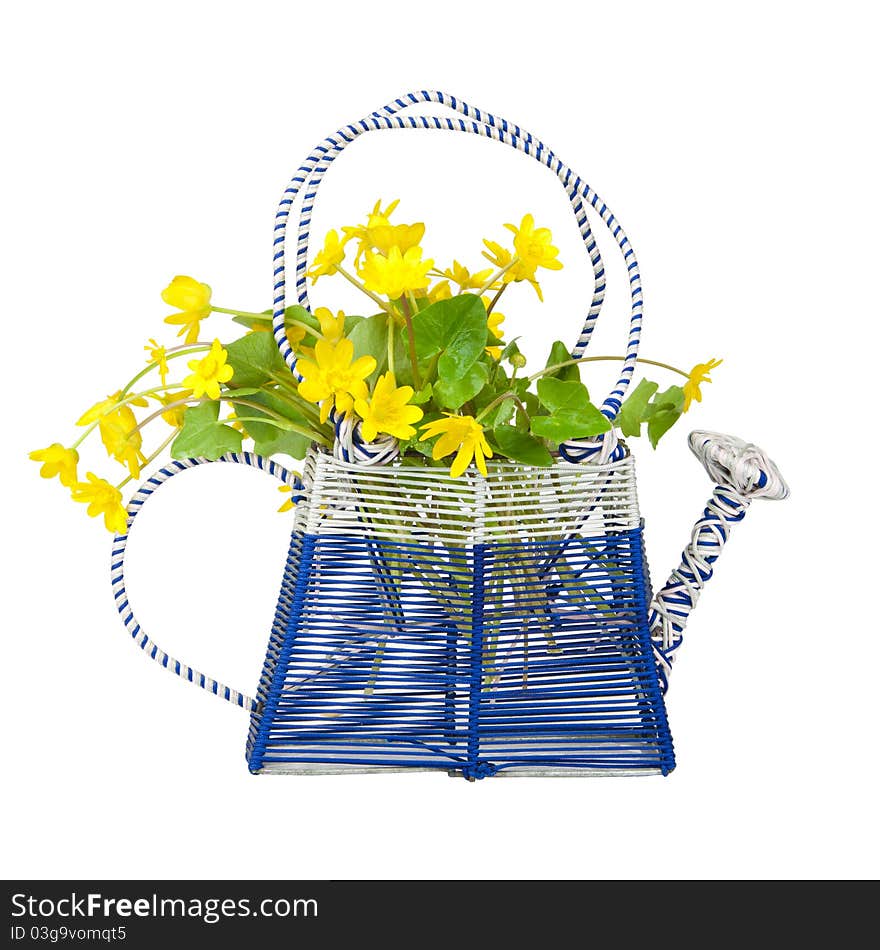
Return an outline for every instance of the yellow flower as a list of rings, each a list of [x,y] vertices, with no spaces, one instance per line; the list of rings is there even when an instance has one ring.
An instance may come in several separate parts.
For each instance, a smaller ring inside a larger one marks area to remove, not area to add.
[[[291,509],[296,505],[292,497],[284,500],[281,506],[279,507],[278,512],[285,512]],[[279,493],[292,493],[292,486],[287,485],[283,485],[278,488]]]
[[[354,346],[350,339],[344,338],[334,345],[322,339],[317,341],[315,348],[315,361],[300,359],[296,367],[303,377],[299,385],[299,394],[309,402],[320,403],[320,421],[325,422],[334,403],[339,412],[348,412],[353,408],[355,398],[366,398],[368,392],[365,380],[376,368],[376,360],[371,356],[362,356],[353,362]]]
[[[458,452],[450,468],[450,475],[454,478],[460,476],[473,459],[482,475],[487,475],[485,459],[493,456],[492,450],[485,438],[482,425],[470,416],[461,416],[447,413],[447,418],[433,421],[421,427],[423,432],[420,442],[435,436],[440,435],[432,450],[432,457],[436,460]]]
[[[137,420],[129,405],[122,405],[103,415],[99,422],[99,433],[109,455],[122,464],[127,466],[132,477],[137,478],[140,474],[140,463],[145,459],[140,451],[142,444],[142,436],[137,427]]]
[[[75,484],[72,488],[71,495],[74,501],[88,504],[87,513],[91,518],[103,514],[105,526],[112,532],[123,535],[127,529],[127,513],[121,502],[121,492],[105,480],[96,476],[91,472],[87,472],[88,481]]]
[[[435,284],[428,292],[427,297],[430,303],[434,303],[441,300],[446,300],[452,298],[452,293],[450,283],[447,279]]]
[[[318,307],[314,312],[314,316],[318,319],[323,337],[328,342],[332,344],[338,343],[344,337],[345,323],[345,315],[343,311],[339,311],[335,318],[329,309],[324,307]],[[306,334],[303,329],[303,336]]]
[[[464,291],[471,289],[481,289],[492,273],[492,269],[487,269],[471,274],[466,266],[462,265],[455,259],[451,268],[441,272],[443,276],[459,285],[460,289]]]
[[[328,232],[325,238],[324,247],[316,254],[311,267],[307,272],[307,276],[312,278],[312,284],[316,283],[319,277],[336,273],[338,265],[342,263],[345,257],[345,246],[347,239],[341,241],[337,232],[334,228]]]
[[[184,419],[185,405],[179,405],[162,412],[161,417],[165,422],[173,427],[178,428],[182,427]],[[165,406],[170,406],[187,398],[192,396],[192,390],[185,389],[174,393],[169,393],[155,396],[158,402]]]
[[[297,326],[286,328],[285,332],[288,342],[293,349],[297,349],[302,342],[306,334],[306,331],[303,327]]]
[[[154,338],[151,337],[144,349],[148,354],[148,363],[156,363],[162,386],[166,384],[167,377],[169,370],[166,349],[164,346],[158,344]]]
[[[693,400],[701,403],[702,397],[699,386],[703,383],[711,383],[709,373],[724,361],[712,358],[706,363],[697,363],[690,372],[688,380],[683,387],[685,398],[683,411],[687,412]]]
[[[556,259],[559,253],[557,248],[551,244],[552,234],[548,228],[534,228],[534,217],[530,214],[526,214],[518,227],[512,224],[506,224],[505,227],[514,233],[514,249],[520,264],[531,272],[529,276],[533,276],[538,267],[554,270],[562,269],[562,263]]]
[[[394,374],[388,371],[379,378],[369,399],[357,397],[353,407],[362,420],[361,432],[365,440],[369,442],[373,441],[379,433],[385,433],[400,439],[408,439],[415,435],[417,430],[411,424],[420,420],[424,413],[418,406],[408,404],[414,393],[413,387],[407,386],[397,387]]]
[[[393,247],[386,258],[379,254],[367,253],[359,274],[366,288],[374,293],[386,295],[392,300],[396,300],[408,292],[427,288],[430,282],[427,275],[434,263],[432,259],[421,261],[422,250],[418,247],[409,248],[403,255],[398,248]]]
[[[403,255],[408,250],[419,245],[424,235],[425,227],[424,223],[393,225],[384,225],[367,229],[367,239],[370,245],[384,255],[388,255],[392,249],[397,248]]]
[[[535,268],[531,267],[520,261],[514,261],[513,253],[496,242],[484,239],[483,243],[488,250],[482,252],[485,257],[498,268],[507,268],[501,278],[502,283],[506,284],[525,280],[534,288],[539,298],[543,303],[543,295],[539,284],[535,278]]]
[[[227,351],[223,349],[219,339],[215,339],[212,344],[211,349],[205,357],[199,360],[188,361],[188,366],[193,372],[190,376],[186,377],[183,382],[184,386],[192,389],[195,398],[206,396],[210,399],[220,399],[220,384],[228,382],[233,376],[233,368],[226,363]]]
[[[76,423],[77,426],[85,426],[93,423],[115,407],[122,398],[121,390],[100,401],[94,405],[79,418]],[[135,398],[126,397],[130,405],[145,407],[148,405],[146,398],[140,396]]]
[[[496,339],[503,340],[503,330],[500,329],[500,325],[505,321],[505,316],[494,310],[488,315],[487,322],[487,327]],[[502,346],[492,345],[485,347],[486,351],[492,358],[496,360],[500,359],[503,350]],[[488,309],[490,301],[485,296],[481,299]]]
[[[390,216],[399,203],[399,199],[390,203],[385,210],[381,210],[381,198],[375,204],[372,212],[368,215],[367,224],[354,226],[343,227],[346,242],[355,238],[359,243],[355,258],[355,264],[359,263],[362,257],[374,244],[374,232],[379,229],[392,227],[390,220]]]
[[[77,474],[76,470],[79,458],[77,451],[71,448],[69,449],[56,442],[44,449],[32,451],[29,455],[30,460],[43,463],[40,470],[41,477],[49,479],[59,476],[62,486],[71,487],[77,482]]]
[[[182,326],[177,336],[185,336],[185,343],[193,343],[199,338],[200,322],[211,314],[211,288],[206,284],[199,282],[188,276],[176,276],[161,294],[163,301],[170,306],[178,308],[179,312],[172,314],[165,318],[165,323]]]
[[[240,432],[244,432],[244,428],[242,423],[238,419],[234,410],[229,413],[229,414],[226,418],[226,420],[232,428]]]

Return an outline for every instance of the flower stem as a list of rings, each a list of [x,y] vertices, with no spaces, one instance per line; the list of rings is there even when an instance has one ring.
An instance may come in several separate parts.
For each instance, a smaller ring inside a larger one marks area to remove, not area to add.
[[[530,382],[566,366],[597,361],[622,361],[627,357],[619,356],[595,356],[572,359],[549,366],[529,377]],[[637,356],[637,362],[663,368],[676,373],[689,379],[689,373],[669,364]]]
[[[175,358],[192,353],[211,349],[211,344],[196,343],[194,344],[184,344],[180,346],[166,350],[166,360]],[[134,376],[120,391],[121,395],[125,396],[131,387],[159,365],[158,361],[149,362],[146,367]]]
[[[266,392],[288,404],[304,415],[316,422],[319,418],[319,412],[317,406],[302,399],[299,395],[295,385],[292,381],[292,377],[285,378],[275,373],[270,373],[270,377],[280,388],[271,390],[260,387]]]
[[[118,401],[107,409],[100,417],[90,424],[83,434],[72,444],[71,449],[77,448],[94,430],[105,416],[112,412],[136,399],[152,395],[156,393],[178,388],[180,384],[174,384],[170,386],[161,386],[155,387],[128,395]]]
[[[161,454],[176,437],[178,433],[176,428],[160,445],[154,452],[141,463],[142,468],[147,466]],[[116,486],[117,490],[121,490],[125,485],[134,478],[130,473],[127,477]]]
[[[493,400],[475,417],[477,422],[484,418],[497,406],[509,399],[515,401],[519,407],[530,421],[528,414],[524,405],[517,394],[511,390],[501,394]]]
[[[366,288],[362,282],[343,268],[337,265],[336,271],[380,306],[382,310],[390,314],[393,312],[389,304],[376,294]]]
[[[497,292],[491,301],[486,311],[488,317],[492,312],[499,299],[505,290],[509,285],[505,283],[501,287]]]
[[[412,316],[416,309],[414,299],[411,293],[407,296],[401,298],[402,307],[408,340],[409,354],[413,375],[414,386],[416,391],[421,391],[422,385],[415,346],[415,341]]]
[[[388,370],[394,375],[395,371],[394,348],[394,335],[395,323],[393,315],[390,312],[387,318],[387,356]]]
[[[160,408],[142,420],[128,435],[128,437],[140,430],[152,421],[166,412],[187,405],[196,404],[202,400],[189,396],[167,404],[163,404]]]
[[[257,313],[232,309],[224,308],[212,305],[210,309],[214,312],[249,318],[259,318],[264,320],[268,318],[271,322],[271,315],[265,313]]]
[[[224,393],[223,398],[226,402],[244,406],[255,409],[270,416],[270,418],[260,418],[253,421],[265,422],[272,425],[272,419],[277,420],[274,424],[279,428],[298,433],[327,447],[332,447],[328,439],[322,434],[312,429],[297,425],[281,414],[259,403],[255,403],[245,399],[231,398]]]
[[[490,289],[493,284],[516,264],[520,261],[518,256],[514,256],[509,263],[497,270],[488,280],[483,286],[476,291],[476,296],[480,296]]]

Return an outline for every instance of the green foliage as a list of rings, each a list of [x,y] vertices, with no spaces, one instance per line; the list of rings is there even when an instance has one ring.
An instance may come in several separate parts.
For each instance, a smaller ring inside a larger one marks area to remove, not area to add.
[[[372,385],[387,368],[387,317],[383,313],[362,319],[353,329],[349,337],[353,344],[356,357],[367,355],[374,357],[378,366],[372,375],[367,380]]]
[[[571,360],[571,353],[568,347],[560,341],[556,341],[552,344],[546,367],[554,366]],[[571,364],[560,367],[548,374],[546,378],[553,378],[566,381],[580,382],[579,364]]]
[[[202,457],[215,460],[227,452],[240,452],[242,444],[242,433],[228,425],[218,421],[220,405],[218,400],[204,400],[198,404],[187,407],[183,416],[183,427],[171,446],[171,456],[176,459],[195,457]]]
[[[458,409],[467,402],[475,397],[484,387],[488,380],[488,369],[484,362],[474,362],[465,372],[461,378],[442,377],[433,384],[433,392],[434,398],[440,408],[453,410]]]
[[[255,422],[254,418],[271,418],[268,413],[262,412],[252,404],[256,403],[262,405],[307,429],[308,421],[292,407],[288,401],[271,392],[262,391],[258,394],[247,396],[247,405],[235,407],[236,415],[247,419],[242,424],[246,434],[254,440],[254,451],[259,454],[269,456],[282,453],[297,459],[303,458],[311,440],[300,433],[283,429],[269,423]]]
[[[289,374],[289,370],[281,356],[271,333],[250,333],[226,345],[227,361],[235,370],[229,386],[253,388],[261,386],[272,378],[273,374]]]
[[[515,338],[510,341],[504,347],[501,354],[501,361],[508,361],[515,356],[522,356],[522,355],[517,342],[518,338]]]
[[[643,378],[623,403],[616,420],[624,436],[631,437],[638,437],[641,433],[641,425],[646,419],[650,399],[658,389],[658,384]]]
[[[410,400],[411,403],[418,406],[423,405],[429,402],[433,395],[433,387],[430,382],[425,385],[419,391],[414,393]]]
[[[436,302],[419,313],[413,321],[416,355],[421,360],[439,355],[437,366],[437,378],[448,384],[462,380],[484,352],[488,335],[486,311],[482,301],[473,294],[463,294],[456,297]]]
[[[655,396],[648,409],[647,428],[648,434],[652,447],[656,448],[660,439],[675,423],[683,413],[684,401],[684,392],[681,387],[673,385],[663,392]]]
[[[560,380],[552,377],[542,377],[537,384],[539,402],[549,411],[549,415],[542,415],[532,418],[531,428],[532,434],[548,439],[557,444],[568,440],[597,435],[611,428],[610,421],[590,402],[588,390],[581,382]]]
[[[503,424],[495,426],[493,432],[495,444],[502,454],[512,460],[535,466],[547,466],[552,465],[553,459],[543,442],[512,426]]]
[[[375,371],[367,378],[367,382],[371,385],[388,370],[388,315],[378,314],[364,318],[360,318],[348,335],[354,346],[355,358],[366,355],[372,356],[377,364]],[[395,377],[398,385],[411,385],[413,380],[406,340],[397,331],[394,340]]]

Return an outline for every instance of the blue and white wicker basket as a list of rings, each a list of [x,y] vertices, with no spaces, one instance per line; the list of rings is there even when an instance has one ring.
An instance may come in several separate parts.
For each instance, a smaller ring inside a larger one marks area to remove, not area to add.
[[[220,459],[261,468],[290,486],[298,503],[279,599],[256,697],[232,689],[168,655],[140,627],[129,603],[123,575],[127,533],[114,540],[112,566],[113,591],[127,630],[147,655],[178,675],[249,711],[251,718],[246,754],[253,773],[305,773],[440,770],[474,779],[490,776],[669,773],[675,765],[663,697],[687,620],[726,540],[754,498],[784,498],[789,491],[773,463],[757,447],[718,433],[692,432],[689,445],[717,484],[676,567],[660,592],[652,596],[645,557],[632,457],[614,430],[597,439],[565,444],[554,467],[535,468],[503,461],[491,463],[486,478],[471,469],[456,480],[436,468],[401,464],[393,438],[365,445],[357,428],[339,418],[334,453],[310,449],[301,480],[273,461],[244,452]],[[527,153],[556,173],[569,196],[595,275],[593,295],[573,356],[585,353],[605,296],[604,266],[586,212],[594,208],[621,249],[629,277],[632,303],[628,345],[619,380],[601,408],[610,421],[616,417],[636,364],[642,317],[642,291],[636,255],[620,224],[597,194],[541,143],[520,128],[439,91],[408,94],[327,138],[308,156],[284,192],[277,216],[274,245],[275,339],[294,376],[297,362],[285,336],[285,245],[289,210],[303,191],[295,263],[298,301],[308,307],[305,275],[311,211],[323,174],[347,144],[366,131],[417,128],[475,133]],[[144,483],[129,505],[129,527],[147,499],[171,476],[207,460],[174,461]],[[436,102],[459,112],[459,118],[399,114],[419,102]]]

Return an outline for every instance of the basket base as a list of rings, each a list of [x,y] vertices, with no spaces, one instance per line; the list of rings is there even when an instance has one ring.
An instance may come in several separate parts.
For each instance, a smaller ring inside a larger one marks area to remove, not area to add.
[[[497,776],[571,776],[667,774],[674,768],[674,755],[649,637],[641,528],[596,537],[537,543],[477,545],[436,550],[362,537],[295,534],[258,694],[262,709],[252,715],[247,751],[248,768],[255,774],[353,774],[406,771],[441,771],[475,779]]]

